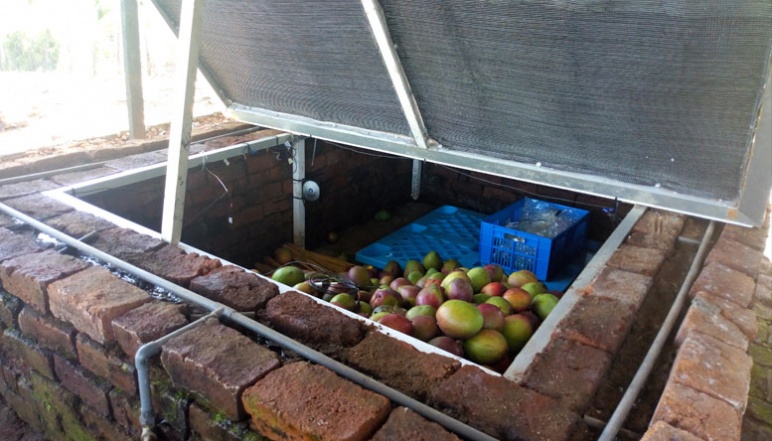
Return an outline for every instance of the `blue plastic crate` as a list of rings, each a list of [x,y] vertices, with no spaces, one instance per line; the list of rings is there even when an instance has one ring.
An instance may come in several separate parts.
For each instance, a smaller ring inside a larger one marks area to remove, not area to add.
[[[541,280],[548,280],[550,276],[559,271],[561,265],[568,263],[582,251],[584,245],[588,220],[588,211],[529,198],[523,198],[510,206],[482,220],[479,247],[479,261],[483,264],[495,263],[499,265],[508,273],[522,269],[531,270]],[[505,225],[519,221],[525,208],[535,206],[526,204],[542,204],[569,225],[563,231],[550,238],[508,227]]]
[[[479,243],[480,223],[484,216],[483,214],[446,205],[436,209],[412,223],[397,230],[360,250],[356,254],[356,261],[382,269],[391,260],[397,261],[403,268],[410,259],[420,260],[431,251],[437,251],[443,259],[456,258],[462,266],[472,267],[479,261],[478,247]]]

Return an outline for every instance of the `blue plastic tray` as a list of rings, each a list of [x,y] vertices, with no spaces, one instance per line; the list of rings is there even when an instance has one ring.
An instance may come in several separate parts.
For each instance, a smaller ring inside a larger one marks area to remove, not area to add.
[[[477,264],[479,257],[478,250],[481,221],[486,215],[452,206],[446,205],[436,209],[414,222],[384,237],[360,250],[356,254],[356,261],[382,269],[391,260],[397,261],[403,268],[409,259],[421,260],[426,254],[433,250],[438,252],[443,259],[455,258],[462,266],[471,267]]]

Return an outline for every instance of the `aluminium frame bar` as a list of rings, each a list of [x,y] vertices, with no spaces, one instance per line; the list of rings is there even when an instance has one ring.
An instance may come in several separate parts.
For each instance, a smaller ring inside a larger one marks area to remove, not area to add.
[[[143,139],[147,136],[144,118],[144,109],[141,60],[139,36],[138,0],[121,0],[121,16],[123,48],[124,74],[128,112],[129,132],[131,139]]]

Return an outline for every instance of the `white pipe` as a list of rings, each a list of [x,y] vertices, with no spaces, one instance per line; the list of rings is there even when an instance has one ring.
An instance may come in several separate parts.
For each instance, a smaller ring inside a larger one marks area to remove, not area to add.
[[[701,268],[708,248],[709,241],[713,234],[715,227],[715,222],[711,220],[704,234],[698,250],[669,312],[647,354],[601,435],[598,441],[613,441],[627,417],[651,371],[679,316],[685,302],[686,296]]]
[[[218,302],[216,302],[166,280],[82,242],[12,208],[0,202],[0,211],[21,220],[34,228],[59,240],[83,253],[128,272],[169,291],[181,298],[211,311],[222,309],[221,317],[239,325],[311,361],[327,368],[339,375],[363,387],[381,395],[398,404],[409,408],[429,420],[435,422],[466,439],[484,441],[496,441],[494,438],[394,389],[367,376],[266,326],[259,323]]]

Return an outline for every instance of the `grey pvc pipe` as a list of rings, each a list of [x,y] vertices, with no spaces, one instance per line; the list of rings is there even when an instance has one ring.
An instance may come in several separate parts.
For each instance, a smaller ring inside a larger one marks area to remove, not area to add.
[[[664,346],[681,312],[688,292],[701,269],[708,247],[709,240],[712,236],[715,228],[715,222],[711,221],[706,229],[692,263],[669,312],[638,370],[617,407],[611,417],[598,441],[613,441],[627,417]]]
[[[223,304],[216,302],[166,280],[82,242],[12,208],[0,202],[0,211],[19,219],[36,229],[55,238],[80,251],[128,272],[169,291],[181,298],[211,311],[222,309],[222,317],[246,328],[262,337],[272,341],[286,349],[290,350],[313,362],[326,367],[337,374],[386,397],[397,404],[407,407],[426,418],[439,424],[466,439],[484,441],[495,441],[496,439],[414,399],[343,364],[237,312]]]

